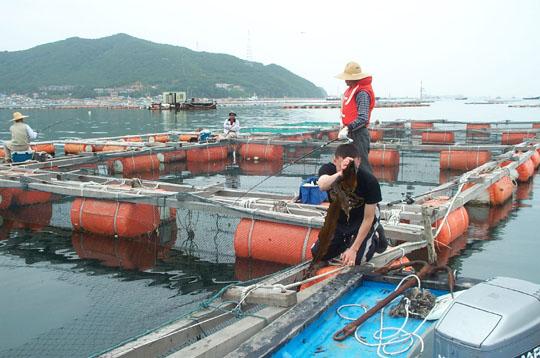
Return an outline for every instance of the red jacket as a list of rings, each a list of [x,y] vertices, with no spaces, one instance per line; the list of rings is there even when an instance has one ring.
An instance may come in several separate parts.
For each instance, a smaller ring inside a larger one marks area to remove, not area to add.
[[[370,102],[368,114],[368,118],[366,126],[369,124],[371,113],[375,105],[375,95],[371,86],[372,78],[371,76],[358,81],[356,85],[350,87],[345,91],[344,96],[342,101],[341,112],[341,116],[343,125],[348,125],[356,120],[358,115],[358,109],[356,101],[356,96],[359,91],[364,91],[368,93],[370,98]]]

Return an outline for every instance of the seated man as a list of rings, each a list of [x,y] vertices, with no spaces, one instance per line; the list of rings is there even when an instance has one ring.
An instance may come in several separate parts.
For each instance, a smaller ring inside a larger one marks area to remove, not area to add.
[[[224,131],[223,138],[227,139],[231,138],[235,138],[238,136],[240,129],[240,125],[237,119],[236,118],[236,113],[232,112],[230,112],[228,117],[224,122]]]
[[[370,260],[375,252],[382,252],[386,247],[386,241],[382,227],[379,222],[379,212],[378,203],[382,200],[380,187],[377,179],[372,173],[360,166],[360,156],[356,147],[352,144],[343,144],[337,147],[333,161],[322,166],[319,171],[319,178],[318,183],[321,190],[329,190],[334,182],[340,177],[351,161],[355,163],[357,179],[357,186],[355,192],[359,199],[357,206],[351,208],[348,221],[346,215],[341,209],[340,211],[336,229],[326,255],[321,258],[327,260],[339,256],[345,265],[358,265]],[[312,252],[315,256],[319,242],[312,247]]]
[[[30,151],[30,140],[37,138],[37,133],[32,130],[29,125],[23,122],[24,118],[28,118],[28,116],[25,116],[18,112],[14,112],[12,120],[14,122],[11,126],[10,129],[12,140],[4,142],[5,160],[7,162],[11,162],[11,158],[12,152],[17,151]]]

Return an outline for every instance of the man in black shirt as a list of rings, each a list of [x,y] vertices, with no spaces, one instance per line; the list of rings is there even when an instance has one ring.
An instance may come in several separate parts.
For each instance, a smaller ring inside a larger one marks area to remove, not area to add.
[[[339,255],[344,264],[353,266],[370,260],[375,252],[379,251],[377,247],[381,240],[386,241],[382,227],[379,223],[379,211],[378,204],[382,199],[380,187],[377,179],[372,173],[360,166],[360,158],[357,148],[352,144],[343,144],[338,146],[332,163],[324,164],[319,170],[319,177],[318,184],[321,190],[328,191],[332,185],[342,174],[350,162],[354,161],[357,172],[357,185],[355,193],[360,199],[357,206],[352,208],[348,220],[345,213],[341,210],[334,236],[323,260],[328,260]],[[317,253],[318,241],[312,248],[312,254]]]

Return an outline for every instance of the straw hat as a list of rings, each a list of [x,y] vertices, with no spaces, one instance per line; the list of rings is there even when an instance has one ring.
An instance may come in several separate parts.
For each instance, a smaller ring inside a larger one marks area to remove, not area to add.
[[[355,62],[350,62],[346,64],[346,65],[343,73],[341,73],[335,76],[336,78],[344,80],[360,80],[367,77],[371,76],[370,74],[364,73],[363,73],[359,64]]]
[[[22,115],[20,112],[14,112],[13,115],[13,117],[11,121],[16,121],[24,119],[24,118],[28,118],[29,116]]]

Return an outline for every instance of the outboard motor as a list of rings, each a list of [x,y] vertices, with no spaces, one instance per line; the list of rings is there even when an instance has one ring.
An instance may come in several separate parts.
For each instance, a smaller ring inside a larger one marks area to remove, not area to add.
[[[439,358],[462,357],[504,357],[529,358],[540,357],[540,285],[521,280],[502,277],[498,277],[478,284],[469,289],[458,296],[436,325],[434,335],[434,357]]]

